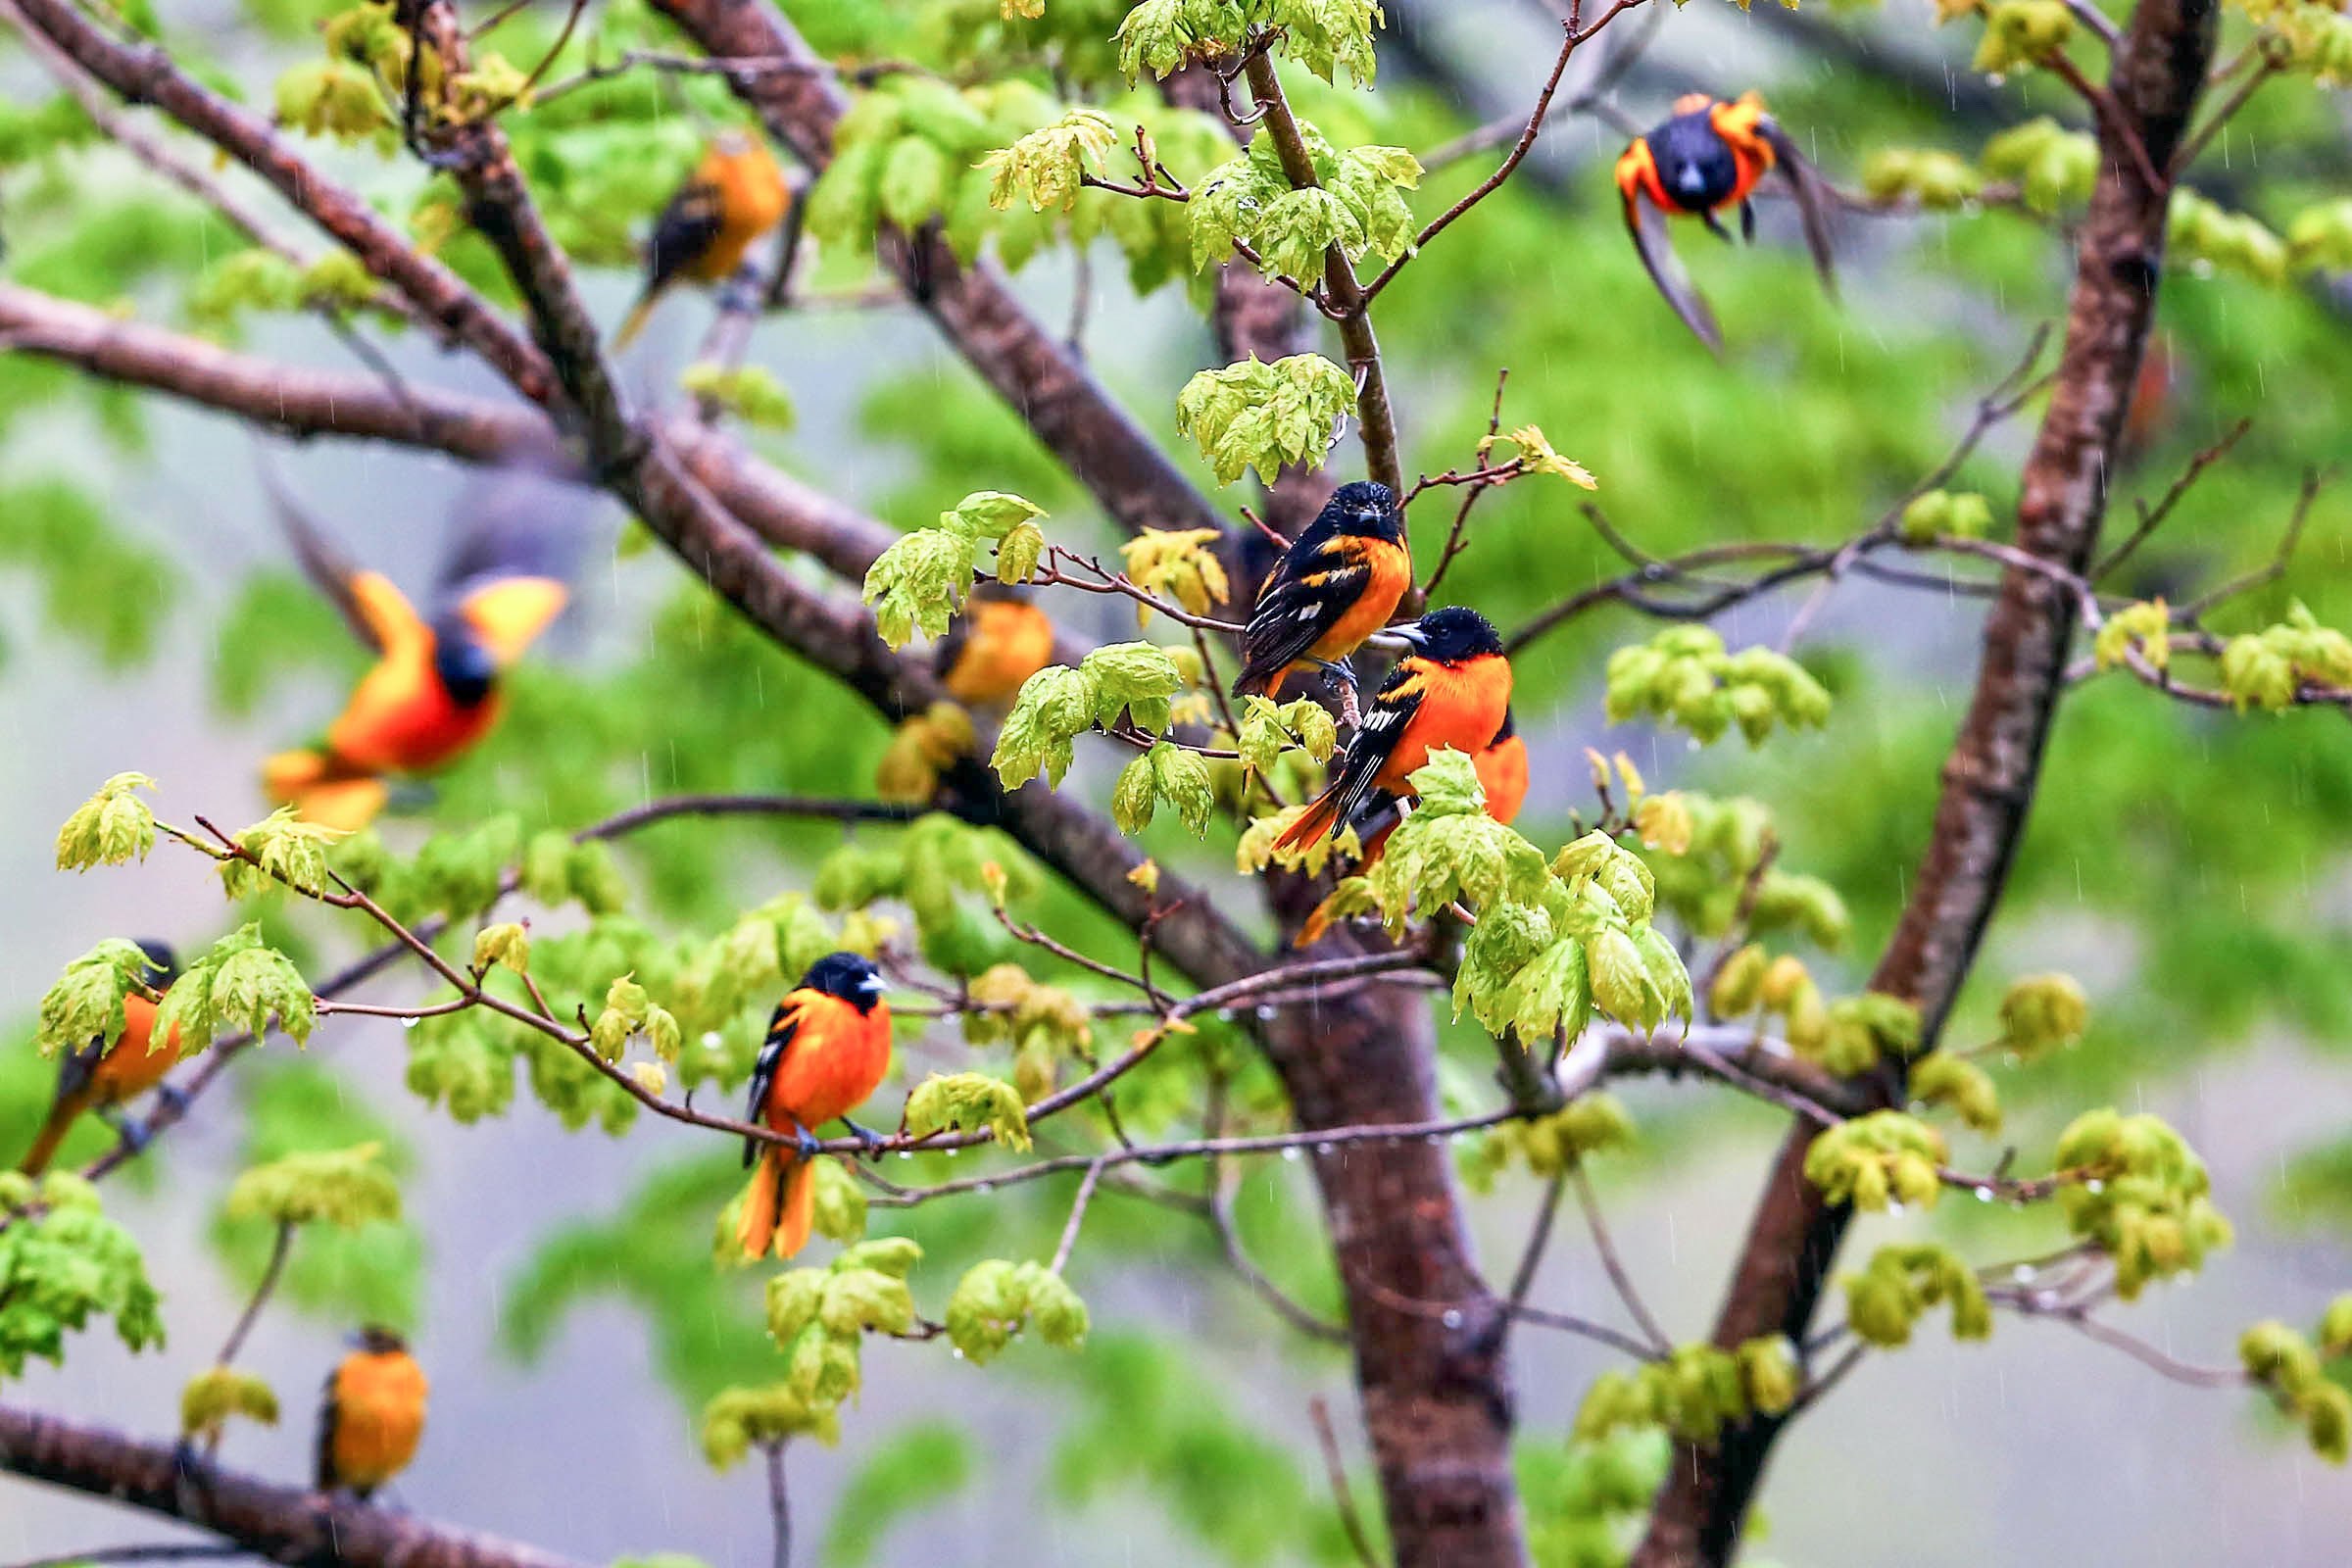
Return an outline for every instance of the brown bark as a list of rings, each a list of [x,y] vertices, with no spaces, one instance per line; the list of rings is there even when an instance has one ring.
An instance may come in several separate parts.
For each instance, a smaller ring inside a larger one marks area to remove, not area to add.
[[[83,1426],[19,1408],[0,1405],[0,1469],[139,1508],[213,1532],[287,1568],[573,1568],[568,1560],[543,1550],[401,1513],[216,1468],[185,1477],[171,1446],[137,1441],[103,1428]]]
[[[878,240],[882,259],[976,371],[1010,405],[1115,519],[1128,528],[1224,527],[1226,520],[1057,336],[1025,311],[999,270],[986,263],[964,268],[933,228],[908,235],[887,232]],[[771,133],[813,171],[831,162],[834,129],[847,104],[832,75],[777,7],[762,0],[656,0],[657,7],[680,25],[712,58],[798,61],[805,70],[761,70],[731,80],[739,96],[758,113]]]
[[[2149,329],[2164,259],[2169,189],[2152,187],[2140,172],[2141,152],[2157,172],[2169,167],[2206,81],[2217,19],[2212,0],[2140,0],[2116,50],[2108,87],[2119,113],[2098,116],[2102,168],[2081,234],[2058,379],[2023,474],[2016,544],[2078,574],[2088,563],[2105,510],[2105,487]],[[1909,899],[1871,988],[1917,1003],[1932,1047],[1972,965],[2007,875],[2030,809],[2079,612],[2074,595],[2047,574],[2011,566],[1986,621],[1977,689],[1943,772],[1933,835]],[[1851,1212],[1826,1203],[1801,1173],[1811,1131],[1800,1125],[1787,1137],[1759,1201],[1713,1336],[1720,1347],[1774,1333],[1804,1339]],[[1783,1422],[1758,1420],[1731,1429],[1714,1448],[1680,1446],[1634,1563],[1642,1568],[1729,1562]],[[1899,1101],[1900,1079],[1882,1088]]]

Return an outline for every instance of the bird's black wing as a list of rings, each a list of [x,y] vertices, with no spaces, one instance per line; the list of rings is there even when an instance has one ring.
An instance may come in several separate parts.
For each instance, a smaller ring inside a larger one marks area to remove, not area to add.
[[[763,1125],[766,1102],[778,1072],[797,1036],[802,1004],[794,996],[788,996],[774,1010],[751,1079],[746,1121]],[[742,1162],[747,1168],[755,1163],[765,1147],[762,1141],[746,1137]]]
[[[650,295],[672,281],[679,272],[709,253],[724,228],[723,196],[716,184],[692,178],[676,192],[658,219],[649,244],[646,293]]]
[[[257,470],[273,514],[306,579],[340,614],[360,642],[373,653],[382,653],[382,643],[351,584],[359,568],[331,543],[313,517],[297,503],[285,485],[267,447],[255,445]]]
[[[1363,593],[1374,572],[1351,536],[1335,534],[1321,543],[1286,553],[1261,592],[1244,636],[1245,665],[1235,684],[1236,692],[1264,685],[1304,656],[1347,614]]]
[[[1350,821],[1372,788],[1374,778],[1392,757],[1424,699],[1426,676],[1409,658],[1394,667],[1364,713],[1362,723],[1348,745],[1339,779],[1326,788],[1340,823]]]
[[[1837,295],[1831,215],[1837,200],[1834,192],[1798,150],[1791,138],[1776,122],[1765,119],[1758,125],[1758,134],[1772,147],[1778,168],[1786,174],[1795,199],[1808,249],[1825,289]]]
[[[1628,198],[1624,204],[1625,222],[1637,252],[1655,286],[1682,321],[1711,350],[1720,356],[1722,352],[1721,333],[1710,308],[1687,275],[1671,246],[1665,216],[1639,199]]]
[[[335,1435],[339,1412],[336,1396],[336,1386],[340,1371],[340,1366],[328,1375],[322,1390],[317,1428],[315,1462],[316,1489],[321,1493],[332,1492],[339,1484],[334,1459]]]

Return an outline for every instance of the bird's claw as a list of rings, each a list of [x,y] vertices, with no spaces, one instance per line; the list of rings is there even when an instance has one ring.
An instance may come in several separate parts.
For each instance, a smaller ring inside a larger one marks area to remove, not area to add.
[[[844,1116],[843,1123],[861,1146],[865,1153],[877,1157],[890,1140],[889,1135],[862,1125]]]
[[[1360,726],[1360,710],[1357,678],[1351,666],[1344,662],[1319,662],[1326,688],[1337,694],[1340,702],[1342,722],[1351,730]]]
[[[152,1136],[144,1123],[127,1117],[121,1110],[110,1107],[99,1112],[102,1119],[116,1132],[124,1151],[134,1156],[144,1152]]]
[[[794,1137],[794,1144],[799,1156],[804,1159],[812,1158],[822,1152],[822,1141],[809,1129],[804,1127],[796,1130]]]
[[[191,1104],[190,1097],[185,1091],[170,1083],[159,1085],[156,1091],[156,1102],[175,1116],[184,1116]]]

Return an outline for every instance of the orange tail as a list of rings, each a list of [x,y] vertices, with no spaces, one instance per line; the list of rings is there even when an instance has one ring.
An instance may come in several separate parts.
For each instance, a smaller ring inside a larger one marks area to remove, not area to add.
[[[60,1099],[53,1107],[34,1142],[18,1168],[26,1177],[39,1177],[48,1167],[69,1131],[84,1106],[79,1097]]]
[[[1336,790],[1324,793],[1277,839],[1275,847],[1279,850],[1301,849],[1337,832],[1342,819]]]
[[[747,1260],[756,1260],[773,1253],[786,1258],[794,1257],[808,1244],[813,1225],[814,1181],[812,1163],[776,1147],[769,1147],[759,1160],[738,1225],[737,1237]]]

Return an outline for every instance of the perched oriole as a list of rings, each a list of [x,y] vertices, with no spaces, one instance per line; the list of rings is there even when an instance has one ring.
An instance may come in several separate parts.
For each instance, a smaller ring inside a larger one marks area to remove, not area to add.
[[[425,1418],[429,1383],[399,1334],[377,1325],[361,1329],[350,1351],[326,1382],[320,1406],[316,1454],[316,1486],[321,1494],[347,1489],[364,1501],[407,1467],[416,1451]]]
[[[1000,705],[1009,702],[1029,677],[1053,662],[1054,631],[1049,616],[1017,589],[994,582],[977,583],[965,606],[937,646],[933,667],[951,697],[968,707]]]
[[[1672,117],[1629,145],[1614,167],[1626,223],[1645,270],[1680,318],[1712,349],[1721,352],[1721,336],[1710,309],[1686,277],[1665,236],[1644,224],[1641,204],[1645,200],[1661,214],[1681,213],[1697,215],[1712,233],[1729,238],[1716,215],[1725,208],[1738,207],[1743,237],[1752,240],[1755,222],[1751,195],[1762,175],[1779,169],[1790,183],[1813,259],[1825,284],[1835,286],[1828,220],[1830,195],[1786,132],[1767,115],[1761,96],[1751,92],[1733,102],[1692,93],[1676,101]]]
[[[457,538],[426,617],[386,577],[349,565],[282,493],[271,489],[279,516],[305,571],[377,657],[318,745],[273,756],[264,764],[264,790],[274,803],[295,805],[309,820],[351,830],[366,825],[388,801],[387,777],[429,772],[450,763],[488,734],[503,711],[502,674],[561,612],[569,598],[565,577],[580,537],[560,504],[577,491],[518,463],[498,468],[460,499]]]
[[[1515,716],[1506,709],[1502,725],[1490,744],[1473,756],[1474,769],[1486,793],[1488,813],[1499,823],[1513,823],[1524,805],[1530,786],[1529,758],[1524,740],[1516,731]],[[1359,869],[1367,869],[1379,859],[1388,839],[1402,819],[1401,802],[1384,789],[1372,791],[1350,818],[1363,852]]]
[[[1451,749],[1475,758],[1493,743],[1508,715],[1513,674],[1495,629],[1477,611],[1449,606],[1396,631],[1413,649],[1393,667],[1349,742],[1340,767],[1323,792],[1277,841],[1278,848],[1299,848],[1338,831],[1373,789],[1383,790],[1400,799],[1412,798],[1409,775],[1424,765],[1432,749]]]
[[[1265,579],[1243,638],[1243,667],[1233,693],[1277,695],[1291,671],[1316,665],[1352,685],[1352,672],[1342,662],[1390,620],[1414,578],[1405,524],[1394,492],[1378,482],[1355,482],[1340,486],[1308,526],[1299,533]]]
[[[671,197],[657,220],[648,247],[646,283],[639,297],[613,337],[612,347],[616,352],[634,341],[666,289],[681,278],[704,283],[724,282],[740,270],[750,246],[781,222],[790,204],[789,184],[761,138],[742,131],[727,131],[714,138],[692,174]]]
[[[180,1038],[176,1024],[161,1046],[151,1038],[157,1003],[135,991],[124,998],[124,1028],[111,1043],[100,1035],[62,1058],[56,1092],[47,1116],[19,1168],[24,1175],[37,1176],[47,1168],[68,1132],[82,1113],[93,1110],[112,1123],[134,1148],[143,1135],[116,1117],[117,1108],[150,1090],[158,1089],[179,1057]],[[148,960],[139,977],[141,985],[159,994],[168,989],[179,971],[172,951],[160,942],[142,940],[139,944]]]
[[[891,1062],[891,1018],[881,976],[871,962],[852,953],[835,953],[817,961],[774,1010],[751,1082],[748,1118],[794,1137],[796,1148],[746,1138],[743,1163],[758,1167],[743,1204],[737,1235],[746,1258],[797,1255],[808,1239],[813,1219],[815,1129],[857,1107],[877,1089]],[[851,1124],[861,1137],[873,1136]]]

